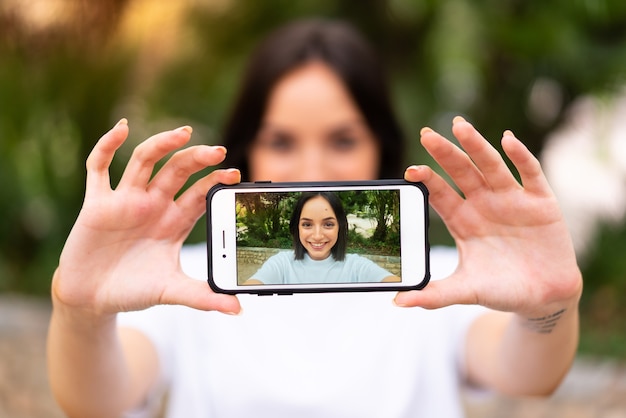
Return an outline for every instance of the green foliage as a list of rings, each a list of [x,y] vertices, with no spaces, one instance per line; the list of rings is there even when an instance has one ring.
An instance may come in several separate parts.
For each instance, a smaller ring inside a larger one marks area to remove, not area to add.
[[[626,359],[626,298],[626,221],[619,224],[605,224],[600,228],[596,244],[586,256],[581,266],[584,280],[584,290],[581,302],[581,323],[582,327],[581,348],[583,352],[592,352],[609,355]]]
[[[368,208],[372,216],[376,221],[376,227],[372,236],[373,241],[385,242],[391,233],[399,234],[399,217],[400,207],[399,194],[395,193],[391,194],[380,191],[366,191],[369,198]]]
[[[37,293],[48,293],[51,276],[64,241],[79,210],[83,195],[84,181],[84,162],[94,141],[111,125],[111,115],[122,94],[128,62],[122,54],[91,53],[89,46],[75,39],[71,43],[63,36],[46,40],[38,37],[15,39],[10,27],[4,26],[0,33],[0,179],[0,217],[4,220],[0,227],[0,290],[16,290]]]
[[[295,203],[296,196],[290,196],[286,198],[281,193],[259,193],[238,195],[238,202],[237,225],[241,225],[237,238],[238,244],[243,246],[287,248],[291,248],[291,237],[289,231],[289,218],[291,209]]]
[[[376,240],[365,236],[357,232],[353,228],[348,230],[348,240],[347,253],[380,255],[389,255],[400,256],[400,236],[397,232],[389,233],[384,241]]]

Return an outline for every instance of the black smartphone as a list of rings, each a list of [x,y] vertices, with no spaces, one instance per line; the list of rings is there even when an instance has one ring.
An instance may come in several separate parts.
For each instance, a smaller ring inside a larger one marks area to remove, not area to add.
[[[220,293],[284,294],[322,292],[371,291],[423,289],[430,280],[428,230],[428,191],[422,183],[413,183],[402,180],[376,180],[368,181],[298,183],[280,183],[262,182],[215,186],[207,193],[208,282],[213,290]]]

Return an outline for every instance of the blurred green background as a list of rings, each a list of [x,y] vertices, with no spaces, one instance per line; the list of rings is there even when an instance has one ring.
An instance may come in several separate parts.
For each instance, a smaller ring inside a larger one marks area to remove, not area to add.
[[[394,0],[386,1],[274,0],[254,1],[215,0],[157,1],[135,0],[87,1],[56,0],[38,1],[1,0],[0,5],[0,231],[0,291],[45,295],[62,246],[80,208],[84,189],[84,161],[95,141],[121,117],[129,118],[132,137],[119,152],[111,170],[114,184],[134,146],[151,134],[185,124],[193,125],[195,142],[219,144],[221,127],[235,93],[246,57],[258,40],[272,28],[294,18],[308,16],[341,18],[353,22],[378,49],[391,77],[395,104],[411,143],[406,163],[430,161],[418,144],[419,129],[426,124],[448,135],[452,117],[460,113],[473,122],[496,145],[503,129],[512,129],[538,157],[550,133],[563,123],[569,104],[583,95],[609,96],[623,88],[626,77],[626,3],[622,0],[556,0],[549,2],[527,2],[519,0]],[[581,352],[626,358],[626,229],[622,223],[602,226],[581,263],[585,277]],[[435,221],[431,232],[433,244],[451,242],[444,229]],[[190,236],[190,241],[204,240],[202,221]]]

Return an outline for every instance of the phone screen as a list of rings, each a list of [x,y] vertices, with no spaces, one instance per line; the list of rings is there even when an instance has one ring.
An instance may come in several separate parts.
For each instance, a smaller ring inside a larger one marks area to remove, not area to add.
[[[208,198],[210,218],[209,283],[222,290],[257,293],[277,291],[306,291],[395,289],[425,285],[428,279],[427,226],[424,190],[413,185],[401,184],[373,184],[365,185],[361,183],[352,185],[294,186],[281,186],[277,183],[267,187],[251,184],[220,188]]]

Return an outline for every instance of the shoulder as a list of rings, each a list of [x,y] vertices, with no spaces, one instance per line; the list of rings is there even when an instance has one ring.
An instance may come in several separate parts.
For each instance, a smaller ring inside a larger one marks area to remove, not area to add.
[[[275,268],[281,271],[291,265],[295,262],[294,254],[292,250],[282,250],[277,253],[268,257],[262,264],[261,269]]]
[[[373,261],[366,257],[362,256],[358,254],[350,253],[351,254],[346,254],[345,257],[344,261],[348,264],[356,265],[363,264],[373,264]]]
[[[271,260],[275,262],[289,263],[294,261],[295,259],[294,253],[293,250],[282,250],[277,253],[271,256],[267,259],[267,262]]]

